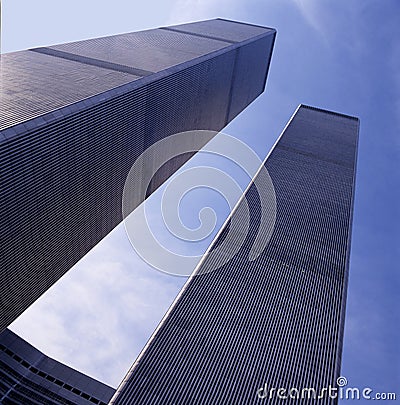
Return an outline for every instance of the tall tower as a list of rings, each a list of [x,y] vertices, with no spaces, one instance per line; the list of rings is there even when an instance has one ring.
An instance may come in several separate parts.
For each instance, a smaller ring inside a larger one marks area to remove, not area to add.
[[[174,133],[196,129],[219,131],[260,94],[264,91],[276,30],[252,25],[217,19],[212,20],[76,42],[1,55],[0,176],[0,331],[6,327],[118,224],[122,220],[121,205],[123,186],[129,170],[139,155],[153,143]],[[147,196],[154,190],[193,154],[185,154],[166,165],[157,173],[147,192]],[[192,145],[198,150],[204,144]]]
[[[188,281],[113,397],[112,404],[134,403],[139,404],[161,403],[192,404],[232,404],[263,403],[281,403],[277,391],[281,388],[286,390],[286,403],[309,403],[314,393],[301,390],[311,388],[318,397],[324,388],[335,387],[340,370],[349,259],[359,120],[354,117],[301,105],[293,116],[264,163],[275,187],[277,210],[275,227],[269,243],[257,259],[250,261],[249,257],[260,223],[260,200],[253,182],[231,217],[240,216],[240,206],[246,198],[250,211],[250,230],[238,253],[227,263],[208,273],[207,268],[214,269],[218,256],[206,255],[194,274]],[[215,240],[211,250],[223,241],[229,229],[229,222]],[[328,398],[326,393],[316,403],[327,404],[336,402],[335,398]],[[296,392],[290,388],[298,389],[300,401],[296,397]]]

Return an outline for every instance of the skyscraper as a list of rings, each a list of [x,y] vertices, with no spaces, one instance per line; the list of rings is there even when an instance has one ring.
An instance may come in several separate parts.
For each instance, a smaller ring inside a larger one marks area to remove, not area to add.
[[[156,141],[174,133],[195,129],[220,130],[264,90],[276,30],[242,23],[217,19],[34,49],[1,55],[0,165],[1,169],[0,200],[0,331],[6,327],[106,235],[122,220],[121,201],[124,182],[130,168],[141,153]],[[147,191],[147,196],[190,157],[191,153],[179,157],[158,171]],[[199,149],[203,144],[193,146]]]
[[[271,239],[265,249],[257,259],[250,261],[249,256],[260,222],[260,200],[253,182],[244,195],[250,207],[250,231],[239,251],[230,261],[216,270],[207,273],[207,267],[214,268],[219,256],[206,255],[194,274],[190,278],[121,384],[111,402],[115,404],[133,403],[138,404],[163,403],[195,404],[256,403],[265,399],[267,403],[282,403],[276,392],[286,393],[286,403],[309,403],[313,395],[324,395],[314,403],[328,404],[337,402],[334,398],[329,398],[323,388],[335,387],[340,370],[349,258],[359,122],[357,118],[311,107],[301,104],[264,162],[275,188],[277,208],[276,224]],[[229,229],[229,221],[211,246],[211,251],[223,241]],[[243,198],[230,218],[239,215]]]
[[[25,404],[52,405],[56,404],[75,405],[91,405],[95,404],[104,405],[108,403],[115,390],[112,388],[69,367],[48,357],[6,328],[0,335],[0,404]]]

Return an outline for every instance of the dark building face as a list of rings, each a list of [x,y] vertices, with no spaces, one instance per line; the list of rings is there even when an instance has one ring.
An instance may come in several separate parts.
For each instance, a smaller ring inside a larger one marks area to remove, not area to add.
[[[124,182],[131,166],[143,151],[158,140],[175,133],[195,129],[220,130],[264,90],[276,30],[246,24],[217,19],[207,21],[83,41],[1,55],[0,177],[0,331],[6,327],[119,223],[122,219],[121,202]],[[182,156],[158,172],[147,191],[147,196],[189,158],[189,154]]]
[[[283,403],[275,393],[280,389],[314,389],[319,396],[324,388],[335,387],[340,368],[348,271],[354,185],[359,122],[357,118],[305,106],[300,106],[264,163],[275,186],[277,209],[276,224],[270,241],[257,260],[249,261],[248,256],[259,227],[260,215],[260,202],[254,183],[245,194],[250,209],[251,225],[245,242],[231,261],[208,274],[207,267],[215,268],[215,256],[207,255],[196,271],[201,275],[191,277],[113,397],[112,404],[140,404],[172,403],[181,404],[214,404]],[[308,391],[304,391],[303,399],[286,399],[284,403],[336,403],[335,399],[324,397],[315,401],[308,398]],[[214,249],[223,241],[229,229],[229,222],[212,245]],[[238,215],[239,208],[231,216]]]
[[[106,405],[116,390],[46,356],[8,329],[0,333],[0,404],[61,405],[91,405],[95,404]]]

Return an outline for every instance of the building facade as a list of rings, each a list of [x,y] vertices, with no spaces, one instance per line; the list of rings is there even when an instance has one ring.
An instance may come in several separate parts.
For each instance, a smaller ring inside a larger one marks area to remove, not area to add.
[[[48,357],[35,348],[8,329],[0,333],[0,404],[58,405],[62,404],[69,405],[106,405],[116,390],[67,366]]]
[[[193,276],[188,281],[114,395],[111,404],[147,404],[166,403],[187,404],[310,403],[327,404],[336,403],[337,399],[328,396],[324,389],[335,388],[340,369],[348,272],[359,121],[354,117],[302,105],[296,111],[264,163],[275,187],[277,211],[276,222],[270,241],[257,259],[250,261],[249,256],[260,222],[260,201],[253,182],[244,195],[250,209],[250,230],[238,253],[229,262],[210,272],[206,268],[214,268],[219,256],[206,255]],[[223,241],[229,229],[229,221],[213,243],[211,251]],[[285,389],[287,399],[283,400],[276,395],[279,389]],[[242,200],[229,218],[240,215]]]
[[[264,91],[276,30],[217,18],[212,20],[82,41],[1,55],[0,171],[0,331],[4,329],[118,224],[122,221],[121,205],[124,182],[131,167],[139,155],[153,143],[174,133],[196,129],[220,130]],[[158,172],[147,190],[147,196],[193,155],[187,154],[178,158]],[[196,151],[204,144],[193,145]]]

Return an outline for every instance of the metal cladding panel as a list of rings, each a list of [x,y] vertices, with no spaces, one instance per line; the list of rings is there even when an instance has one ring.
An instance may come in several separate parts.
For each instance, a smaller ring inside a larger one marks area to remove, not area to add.
[[[264,36],[257,40],[243,46],[237,49],[237,54],[234,71],[234,79],[232,87],[232,92],[228,119],[230,121],[238,115],[247,105],[264,91],[265,85],[275,38],[275,32],[271,31],[268,35]]]
[[[330,119],[322,119],[313,112],[319,110],[309,107],[300,109],[296,117],[298,130],[297,132],[292,131],[288,131],[287,136],[278,144],[282,149],[287,148],[287,150],[294,149],[301,154],[312,157],[317,155],[323,160],[327,160],[332,163],[347,167],[351,169],[354,163],[354,139],[347,134],[354,130],[355,122],[351,120],[345,119],[347,117],[339,114],[331,115],[327,111],[324,115]],[[312,142],[308,142],[304,137],[298,136],[298,133],[303,133],[307,132],[312,139]],[[324,148],[322,151],[319,144],[324,141]],[[332,135],[328,137],[324,136],[327,133]]]
[[[72,405],[107,404],[116,390],[104,384],[46,356],[11,331],[7,329],[0,334],[0,404],[23,404],[56,405],[63,404]]]
[[[178,25],[173,27],[175,29],[200,35],[206,35],[211,37],[215,37],[232,42],[241,42],[269,32],[275,32],[275,30],[270,28],[221,19],[213,19],[204,21]]]
[[[236,50],[232,50],[182,72],[170,75],[163,83],[153,83],[147,86],[147,96],[146,101],[148,110],[158,112],[148,115],[145,124],[145,148],[169,135],[194,129],[219,130],[225,126],[231,86],[233,79],[233,71],[235,60]],[[148,195],[164,182],[170,174],[175,171],[194,154],[185,154],[172,159],[154,175],[149,186]],[[153,173],[152,162],[147,162],[149,168]],[[174,109],[174,115],[168,114],[170,109]],[[186,84],[183,86],[177,86],[177,82]],[[202,104],[207,108],[197,108]]]
[[[14,138],[0,145],[2,176],[0,199],[2,218],[1,225],[1,254],[0,258],[1,288],[1,327],[6,326],[24,310],[121,221],[121,198],[123,185],[130,167],[143,150],[145,107],[145,88],[140,89],[75,114],[39,129],[30,131],[24,136]]]
[[[130,33],[52,46],[48,48],[74,54],[93,58],[98,60],[112,62],[120,65],[138,68],[152,72],[156,72],[191,60],[195,58],[223,48],[230,45],[226,42],[198,37],[182,33],[178,33],[173,31],[160,29],[150,30]]]
[[[0,121],[0,130],[16,125],[49,112],[136,80],[138,77],[130,74],[118,72],[102,68],[28,51],[0,55],[0,76],[1,80],[0,91],[1,108]]]
[[[181,64],[171,69],[147,76],[57,110],[49,120],[46,114],[0,133],[0,165],[1,169],[0,200],[1,219],[0,224],[0,330],[7,326],[105,236],[122,220],[122,192],[128,172],[139,155],[153,143],[174,133],[196,129],[221,130],[227,123],[232,84],[239,76],[233,74],[237,51],[242,45],[237,44]],[[100,79],[94,78],[88,93],[104,79],[103,71],[116,73],[118,79],[127,77],[135,79],[134,75],[119,72],[114,64],[107,69],[91,65],[96,59],[85,62],[71,61],[62,57],[30,52],[27,57],[33,60],[48,60],[49,67],[42,75],[66,66],[86,68],[101,72]],[[192,155],[187,154],[166,164],[155,176],[148,190],[148,195],[155,189]],[[59,100],[68,100],[70,94],[78,99],[85,96],[86,79],[81,82],[70,77],[72,88],[65,88],[59,96]],[[120,85],[111,76],[109,83],[104,82],[105,88]],[[201,42],[210,42],[210,49],[214,49],[214,40],[201,38]],[[46,83],[44,79],[42,93],[46,93]],[[24,109],[18,111],[23,120]],[[48,106],[53,104],[50,96]],[[183,37],[187,34],[175,33]]]
[[[251,185],[245,195],[250,209],[250,230],[238,253],[225,265],[208,273],[224,257],[208,255],[197,270],[201,274],[190,279],[114,396],[112,402],[116,404],[132,403],[139,404],[174,403],[184,404],[201,403],[283,403],[276,397],[261,399],[256,395],[259,388],[315,388],[319,394],[322,388],[335,385],[339,373],[348,267],[355,166],[358,134],[358,119],[308,107],[301,106],[265,163],[275,187],[277,204],[277,220],[271,240],[258,258],[250,263],[248,257],[260,224],[261,203],[255,185]],[[308,403],[331,404],[337,401],[326,398],[318,400],[304,399],[286,399],[285,403]],[[221,244],[229,229],[229,221],[214,243],[212,249]],[[335,160],[340,151],[350,157],[344,162]],[[240,212],[240,205],[231,218]],[[312,153],[306,153],[308,144]],[[299,146],[295,141],[301,139]]]

